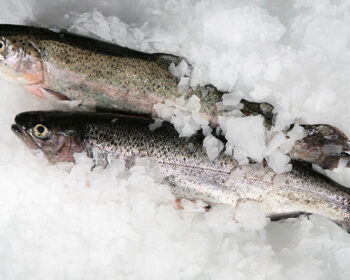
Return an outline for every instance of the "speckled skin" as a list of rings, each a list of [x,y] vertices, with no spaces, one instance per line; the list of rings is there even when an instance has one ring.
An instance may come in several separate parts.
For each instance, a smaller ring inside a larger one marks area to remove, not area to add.
[[[132,166],[136,158],[151,157],[157,162],[165,181],[178,198],[197,199],[202,199],[210,204],[219,203],[231,204],[235,206],[241,202],[252,200],[260,202],[265,206],[267,215],[271,217],[280,217],[294,215],[302,212],[319,214],[329,218],[350,230],[350,190],[339,185],[311,171],[297,167],[289,173],[277,174],[267,168],[263,169],[241,168],[232,157],[221,154],[214,161],[210,161],[202,149],[202,136],[198,134],[188,139],[180,138],[171,124],[164,122],[162,126],[151,132],[149,127],[151,120],[144,118],[123,115],[95,113],[27,112],[16,116],[16,131],[20,130],[19,136],[26,141],[31,139],[35,142],[35,137],[22,137],[26,134],[32,134],[32,128],[39,123],[48,127],[52,135],[75,135],[76,139],[75,144],[80,143],[88,155],[97,159],[96,164],[108,164],[108,156],[123,157],[128,167]],[[72,153],[76,151],[76,145],[73,145]],[[29,147],[33,147],[33,143],[29,143]],[[46,141],[51,141],[49,136]]]
[[[0,50],[0,73],[17,80],[39,96],[47,92],[53,92],[73,100],[83,100],[85,104],[105,110],[119,110],[156,116],[153,105],[157,103],[162,103],[166,100],[173,100],[183,95],[187,98],[195,94],[200,98],[203,116],[213,123],[217,124],[217,117],[223,112],[218,112],[216,104],[222,100],[222,93],[211,87],[204,96],[201,90],[178,91],[178,79],[167,70],[171,62],[179,63],[181,58],[165,54],[147,54],[111,44],[76,35],[64,33],[56,33],[46,29],[13,25],[0,25],[0,39],[4,44],[4,48]],[[328,134],[309,134],[308,138],[298,141],[290,154],[292,159],[301,160],[317,164],[328,169],[336,168],[340,158],[348,158],[347,154],[343,153],[349,145],[346,136],[342,141],[336,140],[339,134],[337,128],[328,129]],[[267,103],[256,103],[242,100],[242,112],[246,115],[264,115],[267,128],[273,124],[273,107]],[[329,155],[323,144],[326,136],[331,139],[325,144],[342,145],[341,153]],[[304,126],[310,131],[314,130],[313,126]]]
[[[173,100],[183,95],[187,98],[194,94],[201,98],[202,112],[209,120],[216,122],[216,103],[221,101],[222,93],[218,91],[212,91],[203,97],[201,90],[178,91],[178,79],[169,72],[168,68],[171,63],[179,63],[181,58],[165,54],[148,54],[128,49],[120,46],[99,41],[89,38],[66,33],[56,33],[46,29],[23,26],[9,25],[0,25],[0,37],[5,44],[6,49],[0,53],[1,72],[14,71],[17,76],[23,76],[23,72],[17,67],[21,61],[14,67],[8,63],[8,58],[19,53],[33,62],[41,66],[36,68],[37,79],[31,81],[27,79],[22,84],[30,83],[32,92],[47,90],[58,93],[72,100],[83,100],[85,104],[92,105],[105,110],[113,109],[146,114],[154,114],[153,105],[157,103],[161,103],[168,99]]]

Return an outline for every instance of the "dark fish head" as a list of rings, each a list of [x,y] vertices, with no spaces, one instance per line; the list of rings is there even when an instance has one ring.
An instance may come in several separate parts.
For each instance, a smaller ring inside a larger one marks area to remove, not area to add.
[[[15,117],[15,124],[12,125],[12,131],[31,149],[40,149],[47,157],[52,162],[60,162],[64,161],[69,162],[74,162],[73,154],[83,152],[83,147],[82,134],[78,122],[69,118],[69,113],[47,112],[37,111],[39,112],[26,112],[19,114]]]
[[[0,74],[4,77],[20,84],[21,85],[34,85],[43,82],[43,71],[41,59],[41,50],[38,49],[37,39],[39,35],[39,29],[30,30],[30,27],[13,25],[0,25]]]

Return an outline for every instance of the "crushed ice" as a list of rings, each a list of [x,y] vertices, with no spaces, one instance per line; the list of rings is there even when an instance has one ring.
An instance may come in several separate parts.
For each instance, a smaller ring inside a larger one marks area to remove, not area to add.
[[[83,155],[77,155],[77,164],[49,165],[40,153],[32,154],[14,137],[9,128],[15,114],[21,111],[35,109],[48,109],[54,107],[16,87],[1,81],[2,90],[0,102],[7,105],[1,110],[0,171],[0,279],[233,279],[349,279],[350,236],[333,223],[316,215],[278,222],[267,222],[260,205],[254,203],[242,204],[236,212],[229,206],[217,205],[206,211],[199,205],[184,201],[184,210],[176,210],[173,196],[160,181],[157,169],[150,163],[142,161],[130,170],[126,169],[122,160],[114,160],[106,169],[96,168],[91,172],[92,161]],[[250,158],[258,162],[267,157],[270,165],[278,172],[289,170],[289,162],[285,156],[290,140],[299,138],[300,131],[288,139],[280,132],[292,123],[324,123],[335,125],[349,135],[350,52],[348,43],[350,39],[349,0],[300,1],[232,1],[218,0],[190,1],[128,0],[95,2],[91,0],[83,1],[15,1],[3,0],[0,15],[2,23],[28,23],[57,29],[61,28],[148,52],[168,52],[186,57],[193,67],[190,80],[184,64],[173,70],[182,76],[181,85],[192,86],[210,84],[230,93],[223,98],[224,106],[235,106],[242,97],[257,102],[265,101],[274,105],[277,116],[274,131],[270,135],[264,128],[261,118],[234,116],[223,121],[223,129],[229,139],[228,152],[234,148],[242,163]],[[185,103],[182,99],[158,109],[163,117],[173,122],[184,137],[201,128],[207,129],[205,149],[213,159],[224,145],[211,137],[207,122],[198,115],[198,101],[194,98]],[[350,175],[337,169],[334,173],[342,180],[350,182]],[[235,128],[243,139],[234,137]]]

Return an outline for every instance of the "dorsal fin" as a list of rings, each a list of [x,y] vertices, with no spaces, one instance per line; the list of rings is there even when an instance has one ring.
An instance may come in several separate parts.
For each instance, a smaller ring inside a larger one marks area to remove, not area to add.
[[[188,65],[190,65],[186,59],[182,57],[177,56],[169,54],[161,53],[156,53],[152,54],[156,57],[156,60],[168,66],[169,66],[173,63],[174,63],[176,67],[182,60],[185,60]]]

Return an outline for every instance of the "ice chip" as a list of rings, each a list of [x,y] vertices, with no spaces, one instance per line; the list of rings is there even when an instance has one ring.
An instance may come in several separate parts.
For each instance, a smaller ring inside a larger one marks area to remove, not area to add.
[[[298,124],[295,124],[293,128],[287,134],[289,137],[295,141],[300,140],[306,136],[307,134],[304,128]]]
[[[226,106],[234,106],[239,104],[241,99],[241,95],[237,96],[237,94],[233,93],[227,93],[229,94],[224,94],[223,97],[223,105]]]
[[[196,95],[192,95],[187,102],[186,105],[185,105],[188,110],[193,111],[199,111],[201,107],[200,103],[200,99]]]
[[[241,158],[248,157],[260,163],[263,159],[266,148],[265,141],[265,129],[263,125],[263,118],[260,116],[251,116],[238,118],[233,117],[225,118],[221,118],[219,122],[227,140],[232,145],[234,149],[235,157]]]
[[[176,65],[173,63],[170,64],[169,69],[171,73],[175,76],[180,79],[181,77],[188,76],[190,73],[190,68],[188,64],[187,64],[185,60],[181,60],[181,61],[178,65],[174,66]]]
[[[275,134],[269,142],[268,142],[266,151],[265,152],[265,156],[269,156],[270,155],[275,151],[283,144],[287,141],[287,140],[284,133],[283,132],[279,132]]]
[[[218,139],[212,135],[208,135],[204,138],[203,145],[203,146],[210,160],[214,160],[219,154],[223,149],[224,147],[223,143]]]
[[[264,75],[265,80],[269,81],[270,82],[274,82],[277,78],[281,71],[281,63],[277,61],[273,61],[268,63],[268,67]]]
[[[290,163],[290,157],[282,152],[281,150],[277,149],[270,155],[266,158],[266,160],[269,166],[278,174],[285,172],[288,172],[292,170],[292,166]]]
[[[162,126],[163,120],[159,119],[157,119],[153,122],[155,123],[150,124],[149,127],[151,131],[155,130],[160,127]]]
[[[239,205],[236,212],[235,217],[235,218],[242,227],[247,230],[260,230],[264,228],[267,224],[268,219],[265,216],[265,209],[262,204],[261,204],[257,202],[252,201],[248,202],[244,202],[240,204]]]

